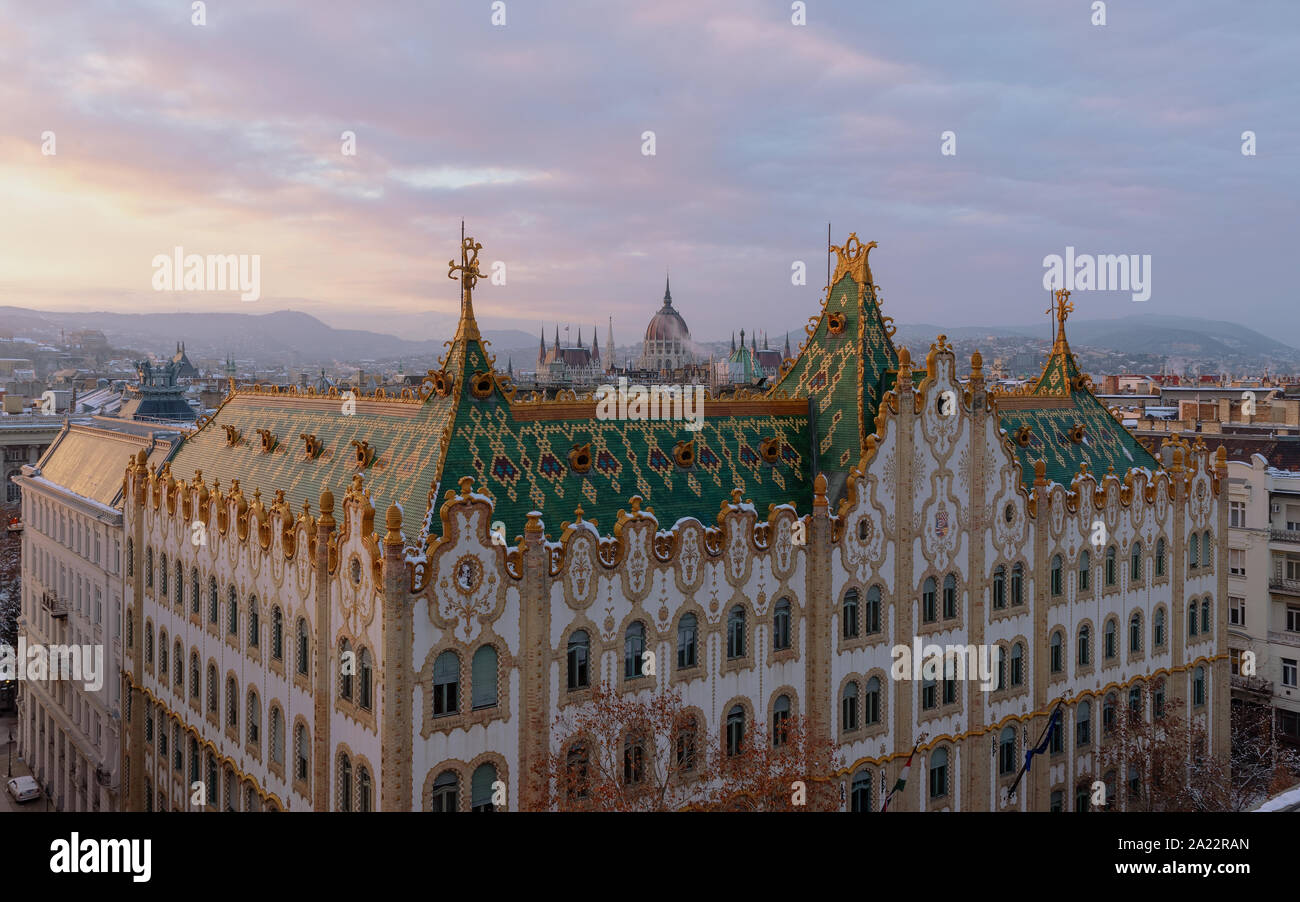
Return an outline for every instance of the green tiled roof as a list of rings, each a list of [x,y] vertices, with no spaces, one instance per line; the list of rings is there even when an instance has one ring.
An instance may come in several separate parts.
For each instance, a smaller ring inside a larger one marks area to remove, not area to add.
[[[522,401],[496,368],[479,334],[467,292],[457,333],[438,370],[430,370],[419,398],[364,398],[345,406],[343,398],[242,390],[235,393],[176,452],[171,467],[178,478],[189,479],[197,469],[227,488],[237,478],[247,497],[259,488],[268,504],[274,491],[282,489],[292,510],[317,501],[322,489],[343,492],[359,472],[379,515],[394,501],[402,507],[405,533],[412,537],[426,520],[431,496],[436,509],[461,477],[471,477],[474,490],[492,497],[509,536],[521,534],[529,511],[540,511],[551,536],[582,507],[584,517],[611,531],[619,511],[637,494],[665,527],[686,515],[709,520],[737,487],[763,514],[771,503],[793,503],[801,511],[810,510],[814,469],[840,473],[859,463],[864,435],[872,432],[880,399],[897,377],[898,355],[877,302],[864,247],[853,236],[842,250],[826,303],[797,356],[766,396],[705,400],[700,431],[687,430],[685,421],[598,419],[595,400]],[[1046,459],[1049,478],[1067,483],[1084,461],[1097,473],[1158,464],[1084,386],[1062,335],[1032,393],[997,399],[1002,426],[1010,433],[1030,426],[1029,445],[1015,448],[1030,482],[1037,458]],[[367,442],[372,452],[360,468],[353,442]],[[309,458],[303,435],[314,436],[322,450]],[[1070,432],[1077,423],[1084,426],[1083,442],[1072,442]],[[692,459],[679,459],[675,450],[689,442]],[[270,430],[274,444],[265,450],[259,430]],[[775,461],[764,460],[764,448],[775,449]],[[571,454],[585,447],[586,461]],[[225,426],[238,433],[232,445]]]
[[[1061,332],[1039,379],[1026,395],[995,396],[1000,423],[1013,440],[1012,445],[1022,465],[1022,477],[1028,487],[1034,482],[1034,462],[1042,458],[1046,464],[1046,479],[1068,486],[1084,462],[1098,478],[1112,467],[1118,475],[1136,467],[1159,470],[1159,463],[1089,390],[1065,339],[1063,318]],[[1014,439],[1023,427],[1029,427],[1029,443],[1023,447]],[[1083,426],[1081,440],[1075,442],[1071,434],[1076,426]]]
[[[874,431],[874,421],[888,376],[890,385],[899,360],[870,283],[865,281],[862,291],[852,273],[844,272],[830,289],[827,303],[808,340],[791,367],[776,383],[772,392],[784,392],[793,397],[812,397],[816,410],[819,466],[826,471],[844,471],[856,465],[860,458],[862,437]],[[832,335],[832,317],[844,317],[842,328]]]

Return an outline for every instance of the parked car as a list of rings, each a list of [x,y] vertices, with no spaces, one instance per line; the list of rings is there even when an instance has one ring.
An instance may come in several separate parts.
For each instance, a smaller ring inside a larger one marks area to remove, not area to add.
[[[7,791],[18,803],[36,800],[41,798],[41,789],[36,780],[30,776],[20,776],[7,781]]]

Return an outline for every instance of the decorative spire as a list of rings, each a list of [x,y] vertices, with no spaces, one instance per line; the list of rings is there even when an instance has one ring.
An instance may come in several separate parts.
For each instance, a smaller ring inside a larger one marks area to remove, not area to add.
[[[464,222],[462,220],[461,262],[458,266],[454,260],[449,261],[449,279],[459,278],[462,286],[462,299],[460,319],[454,340],[481,340],[472,307],[472,291],[481,275],[478,263],[478,254],[483,246],[470,237],[464,237]]]
[[[731,350],[733,353],[736,349],[735,332],[733,331],[731,338]]]
[[[783,354],[784,358],[789,358],[791,356],[791,352],[789,340],[789,333],[787,332],[785,336],[785,342]]]
[[[600,359],[600,354],[598,344],[598,334],[596,326],[593,323],[593,342],[591,359],[593,364],[598,363]]]
[[[555,334],[554,347],[558,355],[559,346],[558,329],[558,323],[556,324]]]
[[[539,337],[539,343],[538,364],[540,365],[544,363],[545,359],[544,328],[544,326],[540,328]]]
[[[609,369],[613,369],[616,365],[615,348],[614,338],[612,332],[612,315],[609,319],[607,337],[607,352],[609,356]]]
[[[666,269],[666,277],[664,301],[665,306],[672,306],[672,301],[670,289],[669,277]]]

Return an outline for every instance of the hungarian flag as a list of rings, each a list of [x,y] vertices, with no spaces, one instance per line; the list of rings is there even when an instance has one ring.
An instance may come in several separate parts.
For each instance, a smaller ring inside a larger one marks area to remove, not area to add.
[[[882,803],[881,810],[882,813],[886,811],[890,802],[895,794],[901,791],[905,786],[910,770],[913,758],[920,743],[917,743],[909,754],[899,778]]]

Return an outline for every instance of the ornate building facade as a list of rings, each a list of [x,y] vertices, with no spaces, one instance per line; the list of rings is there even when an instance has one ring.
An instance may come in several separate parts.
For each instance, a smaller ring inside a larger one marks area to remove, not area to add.
[[[641,355],[634,363],[633,369],[652,372],[674,372],[694,362],[689,329],[680,314],[673,305],[669,281],[666,277],[665,292],[662,307],[655,314],[647,326]]]
[[[520,398],[482,345],[472,306],[479,246],[468,238],[449,274],[462,280],[462,319],[447,354],[416,391],[368,396],[347,410],[335,392],[236,390],[161,467],[139,457],[126,471],[125,771],[130,809],[189,808],[193,782],[204,783],[206,808],[389,810],[531,809],[547,798],[539,767],[567,741],[551,731],[556,716],[607,682],[628,693],[680,692],[699,736],[720,742],[735,727],[797,713],[839,749],[845,808],[873,811],[918,742],[918,773],[890,806],[907,810],[1076,809],[1100,779],[1123,808],[1129,768],[1102,772],[1100,753],[1120,705],[1150,714],[1179,698],[1210,736],[1209,754],[1227,755],[1228,711],[1224,561],[1226,461],[1176,440],[1152,456],[1093,395],[1064,338],[1068,297],[1059,304],[1059,336],[1039,380],[1015,396],[988,391],[977,354],[966,384],[942,335],[916,365],[879,309],[866,247],[851,235],[804,343],[767,392],[706,400],[701,430],[673,421],[596,419],[593,397]],[[1000,646],[1008,674],[992,692],[973,682],[893,679],[892,647],[924,643]],[[1063,742],[1039,760],[1013,803],[1003,801],[1014,770],[1059,701],[1066,708]],[[662,664],[652,675],[636,664],[651,649]]]

